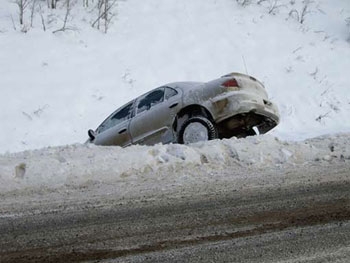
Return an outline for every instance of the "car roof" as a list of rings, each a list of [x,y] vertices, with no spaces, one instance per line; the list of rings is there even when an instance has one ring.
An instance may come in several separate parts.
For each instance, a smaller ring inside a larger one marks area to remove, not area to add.
[[[134,102],[140,98],[141,97],[160,88],[165,87],[169,87],[175,89],[180,89],[184,92],[187,92],[191,90],[195,89],[200,86],[206,83],[202,82],[200,82],[188,81],[186,82],[184,81],[182,82],[175,82],[166,84],[153,89],[146,92],[138,96],[134,99],[130,101],[122,106],[121,107],[125,106],[130,102]]]
[[[167,86],[176,89],[178,88],[184,90],[188,90],[196,88],[204,84],[204,82],[200,82],[189,81],[185,82],[177,82],[169,83],[163,86]]]

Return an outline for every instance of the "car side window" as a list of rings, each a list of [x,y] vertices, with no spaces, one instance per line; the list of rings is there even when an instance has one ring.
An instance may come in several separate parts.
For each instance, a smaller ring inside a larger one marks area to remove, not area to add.
[[[159,88],[147,94],[146,94],[139,99],[139,102],[137,108],[137,112],[138,114],[144,111],[148,110],[154,106],[164,101],[164,88]]]
[[[108,118],[98,127],[97,132],[100,133],[126,120],[130,117],[133,103],[129,103],[129,104],[113,113],[109,118]]]
[[[178,92],[174,89],[169,87],[165,87],[165,100],[167,100],[172,97],[178,94]]]

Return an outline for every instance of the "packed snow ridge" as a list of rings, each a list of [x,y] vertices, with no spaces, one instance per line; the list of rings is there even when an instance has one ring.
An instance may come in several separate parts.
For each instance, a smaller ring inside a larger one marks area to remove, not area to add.
[[[233,139],[217,140],[189,145],[172,144],[168,145],[142,146],[135,145],[126,148],[116,147],[104,147],[80,144],[58,147],[51,147],[38,150],[2,155],[0,157],[0,194],[15,190],[47,188],[52,189],[70,186],[84,186],[101,183],[107,184],[137,180],[137,174],[147,174],[147,177],[168,176],[172,175],[179,177],[188,170],[194,171],[200,167],[210,169],[222,166],[233,167],[232,174],[234,174],[234,166],[262,168],[287,164],[292,165],[301,165],[311,162],[330,162],[334,160],[350,161],[350,134],[339,134],[337,135],[319,137],[299,142],[292,142],[282,141],[270,135],[253,136],[243,139]]]

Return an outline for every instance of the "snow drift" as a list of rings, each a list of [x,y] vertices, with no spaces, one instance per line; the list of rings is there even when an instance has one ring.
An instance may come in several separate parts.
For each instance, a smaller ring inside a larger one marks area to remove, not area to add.
[[[125,148],[115,147],[103,147],[91,145],[83,145],[79,144],[59,147],[51,147],[38,150],[2,155],[0,157],[0,193],[10,192],[14,190],[21,190],[50,189],[70,187],[88,187],[89,185],[137,181],[142,184],[142,180],[153,180],[163,176],[175,175],[177,181],[186,180],[181,179],[186,172],[190,176],[189,170],[195,171],[200,167],[214,170],[219,167],[231,166],[234,176],[234,167],[241,166],[249,166],[263,169],[287,164],[292,165],[301,165],[311,162],[329,162],[333,160],[350,160],[350,134],[340,134],[336,135],[319,137],[299,142],[293,142],[281,141],[275,137],[268,135],[256,136],[240,139],[217,140],[189,145],[180,145],[176,144],[148,146],[133,146]],[[144,173],[148,177],[140,179]]]

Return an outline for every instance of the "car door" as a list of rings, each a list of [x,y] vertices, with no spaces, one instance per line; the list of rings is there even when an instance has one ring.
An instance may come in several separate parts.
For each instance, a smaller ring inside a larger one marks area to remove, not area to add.
[[[131,138],[129,130],[129,126],[133,111],[134,102],[129,102],[129,103],[120,108],[113,113],[97,128],[96,132],[96,136],[94,142],[97,145],[118,145],[123,147],[131,144]]]
[[[134,144],[141,144],[152,145],[158,143],[168,143],[174,140],[172,125],[175,118],[176,114],[181,107],[182,103],[180,94],[176,90],[169,87],[160,87],[138,98],[135,107],[135,114],[130,124],[130,133]]]

